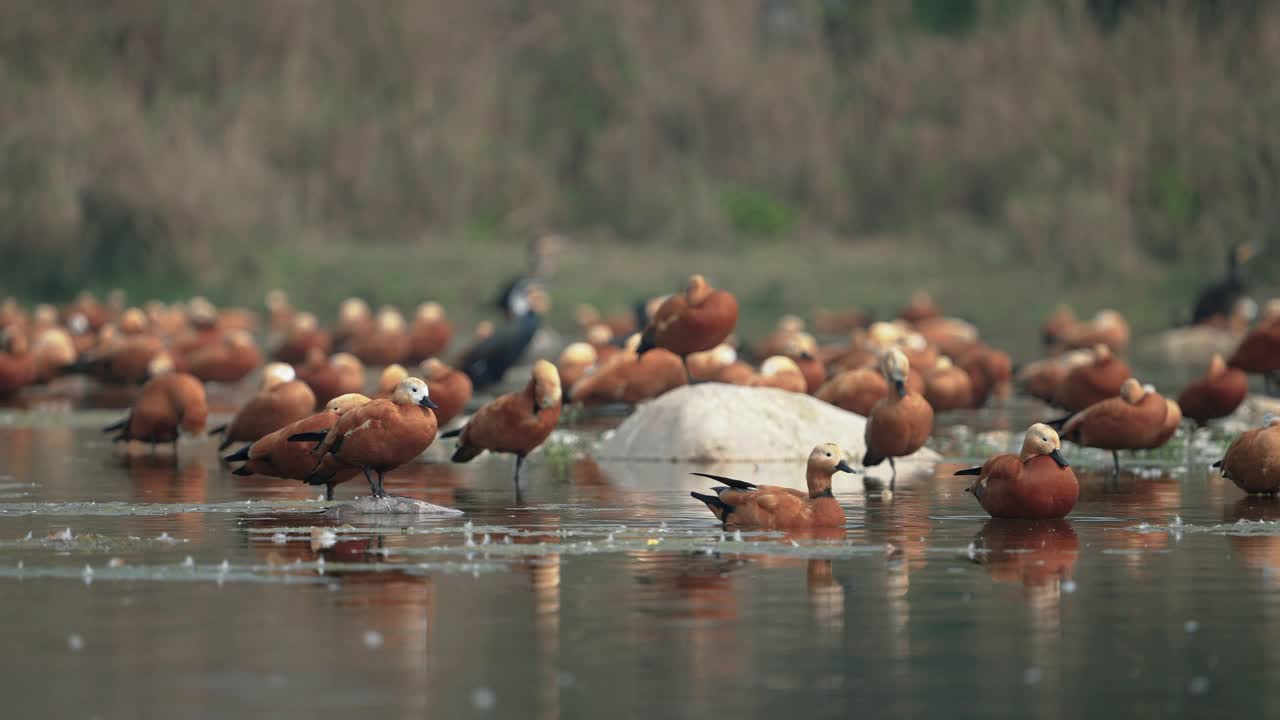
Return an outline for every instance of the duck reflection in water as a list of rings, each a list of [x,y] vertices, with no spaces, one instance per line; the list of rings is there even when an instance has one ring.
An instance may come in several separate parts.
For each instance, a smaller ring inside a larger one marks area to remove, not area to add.
[[[980,551],[974,555],[974,561],[982,565],[993,580],[1003,583],[1020,582],[1032,615],[1031,620],[1035,637],[1058,635],[1061,626],[1060,605],[1063,582],[1069,580],[1079,557],[1080,542],[1070,522],[1064,519],[1036,520],[992,519],[986,523],[975,537],[973,546]]]
[[[1226,537],[1233,553],[1246,567],[1263,570],[1280,569],[1280,536],[1259,534],[1255,535],[1231,534]],[[1273,495],[1250,495],[1242,498],[1224,513],[1224,522],[1232,523],[1243,520],[1248,521],[1271,521],[1280,520],[1280,497]],[[1266,573],[1268,581],[1273,587],[1275,581],[1271,579],[1271,573]]]

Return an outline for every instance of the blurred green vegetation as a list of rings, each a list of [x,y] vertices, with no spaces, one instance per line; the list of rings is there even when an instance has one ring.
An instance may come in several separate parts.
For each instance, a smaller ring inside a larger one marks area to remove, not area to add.
[[[742,292],[746,305],[770,316],[782,304],[893,307],[919,285],[983,319],[1050,306],[1061,299],[1122,307],[1153,326],[1167,324],[1207,277],[1221,272],[1227,246],[1242,239],[1275,246],[1280,206],[1280,5],[1246,0],[708,0],[696,3],[391,0],[371,4],[172,0],[10,0],[0,10],[0,247],[11,260],[0,267],[4,291],[30,299],[63,299],[82,288],[125,287],[135,299],[201,294],[252,303],[274,285],[324,309],[355,293],[390,302],[481,300],[521,264],[529,236],[556,229],[577,239],[556,284],[560,311],[582,299],[613,307],[670,287],[695,268]],[[1262,253],[1252,275],[1267,280],[1280,265],[1279,250]]]

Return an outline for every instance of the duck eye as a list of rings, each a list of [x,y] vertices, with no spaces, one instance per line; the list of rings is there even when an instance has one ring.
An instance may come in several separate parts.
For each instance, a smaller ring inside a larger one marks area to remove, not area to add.
[[[832,458],[832,454],[828,452],[827,454],[826,452],[826,457],[830,458],[831,456]]]

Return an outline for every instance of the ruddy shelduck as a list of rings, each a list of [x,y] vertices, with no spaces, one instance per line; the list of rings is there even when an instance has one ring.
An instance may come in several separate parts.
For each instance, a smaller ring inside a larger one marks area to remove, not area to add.
[[[464,373],[447,365],[437,358],[429,358],[420,365],[421,376],[428,382],[431,397],[438,407],[434,410],[439,425],[444,426],[463,411],[472,397],[473,387],[469,377]]]
[[[419,378],[411,377],[403,380],[389,399],[372,400],[342,415],[315,451],[321,463],[305,480],[308,484],[332,486],[342,468],[356,468],[363,472],[375,497],[385,497],[383,482],[385,473],[413,460],[429,447],[437,434],[437,419],[432,411],[437,405],[430,399],[428,384]],[[289,439],[305,440],[309,438],[295,435]],[[336,462],[329,466],[324,461],[330,457]]]
[[[1091,363],[1077,366],[1070,370],[1060,385],[1054,399],[1055,404],[1071,412],[1076,412],[1087,408],[1096,403],[1115,397],[1120,391],[1121,385],[1133,374],[1128,364],[1114,354],[1108,346],[1100,344],[1092,348],[1093,359]]]
[[[205,382],[232,383],[238,382],[262,364],[262,357],[251,336],[247,331],[240,330],[229,333],[218,343],[197,348],[178,360],[179,367]]]
[[[328,358],[317,348],[312,350],[306,363],[297,368],[297,374],[312,390],[316,396],[317,403],[321,405],[338,396],[351,393],[362,393],[364,386],[364,366],[355,356],[341,351]]]
[[[713,487],[714,495],[691,492],[692,497],[703,502],[726,528],[777,529],[834,528],[845,526],[845,512],[832,493],[832,479],[836,472],[857,473],[844,458],[841,450],[835,443],[826,443],[815,446],[808,458],[806,472],[807,491],[772,485],[760,485],[712,474],[696,472],[691,474],[725,483],[725,486]]]
[[[786,356],[778,355],[766,359],[762,365],[759,373],[754,375],[746,384],[751,387],[768,387],[803,394],[807,392],[807,382],[798,365],[792,360]]]
[[[1200,426],[1205,426],[1210,421],[1231,415],[1244,401],[1248,393],[1248,380],[1245,372],[1237,368],[1229,368],[1220,355],[1214,354],[1205,375],[1193,381],[1184,388],[1177,399],[1184,415],[1194,421]]]
[[[895,348],[885,353],[881,360],[882,372],[891,384],[891,393],[874,406],[868,418],[865,431],[866,452],[863,459],[863,466],[875,466],[888,459],[892,471],[890,491],[894,490],[896,483],[896,465],[893,458],[910,455],[922,447],[931,435],[933,424],[933,409],[922,395],[907,388],[908,362],[904,354]]]
[[[954,475],[977,475],[972,485],[967,488],[992,517],[1020,519],[1050,519],[1064,517],[1074,508],[1080,493],[1079,482],[1061,452],[1061,442],[1057,432],[1046,424],[1036,423],[1028,429],[1019,455],[1003,454],[992,458],[979,467],[957,471]]]
[[[1129,378],[1123,383],[1118,396],[1098,402],[1079,412],[1050,425],[1061,423],[1060,437],[1080,445],[1112,451],[1115,474],[1119,474],[1119,460],[1118,451],[1149,448],[1155,438],[1167,430],[1165,424],[1169,411],[1168,403],[1158,393],[1150,392],[1135,378]]]
[[[284,363],[271,363],[264,367],[260,391],[244,405],[226,425],[211,430],[210,434],[222,433],[223,437],[217,449],[222,450],[234,442],[252,442],[278,429],[312,414],[316,405],[315,395],[305,383],[297,379],[293,367]]]
[[[438,302],[426,302],[418,306],[410,331],[410,346],[408,361],[412,363],[419,363],[429,358],[440,356],[452,338],[453,334],[453,326],[446,316],[443,308]]]
[[[671,296],[655,312],[643,334],[638,350],[641,355],[655,348],[663,348],[683,358],[692,353],[711,349],[726,340],[736,327],[739,310],[736,298],[729,292],[713,288],[702,275],[695,274],[690,277],[685,291]]]
[[[299,313],[292,317],[289,328],[280,345],[273,354],[275,360],[296,365],[305,362],[314,349],[327,357],[332,347],[332,340],[329,332],[319,327],[315,316],[309,313]]]
[[[323,411],[296,421],[258,439],[223,459],[229,462],[244,462],[242,466],[234,470],[233,474],[245,476],[255,474],[286,479],[305,480],[317,469],[316,457],[313,452],[317,440],[322,440],[342,415],[369,402],[369,398],[356,392],[329,400]],[[359,469],[350,467],[337,467],[326,484],[326,498],[332,500],[334,486],[359,474]],[[296,436],[307,438],[302,440],[290,440]]]
[[[1250,494],[1273,494],[1280,490],[1280,418],[1268,416],[1263,427],[1246,431],[1231,443],[1223,459],[1213,466],[1221,468],[1222,477],[1230,480],[1239,488]]]
[[[152,365],[157,374],[142,387],[127,416],[122,420],[104,429],[105,433],[117,432],[114,442],[141,441],[155,445],[171,442],[176,449],[180,431],[195,435],[204,432],[208,413],[205,390],[200,380],[190,374],[164,369],[172,366],[166,354],[154,359]]]
[[[950,358],[943,356],[938,359],[933,368],[925,374],[925,391],[924,396],[935,412],[940,412],[970,407],[973,402],[973,385],[969,374],[952,364]]]
[[[453,462],[468,462],[483,452],[508,453],[515,456],[513,480],[518,493],[521,468],[526,456],[544,442],[551,434],[560,418],[562,406],[562,389],[559,375],[554,365],[544,360],[540,360],[533,366],[531,379],[523,390],[500,396],[482,406],[460,430],[445,433],[446,437],[459,436],[458,446],[452,456]]]

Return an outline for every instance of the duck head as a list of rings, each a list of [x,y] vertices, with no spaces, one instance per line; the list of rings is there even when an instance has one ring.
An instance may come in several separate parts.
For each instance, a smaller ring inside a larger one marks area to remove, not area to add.
[[[906,382],[909,372],[909,363],[904,353],[896,348],[892,348],[882,354],[880,361],[881,372],[892,385],[898,397],[904,397],[906,393]]]
[[[361,393],[347,393],[336,397],[330,400],[325,406],[326,411],[341,415],[351,410],[368,403],[371,399]]]
[[[418,321],[425,322],[433,322],[438,321],[444,318],[444,309],[438,302],[430,301],[419,305],[416,311],[416,317]]]
[[[1128,378],[1121,386],[1119,395],[1131,404],[1138,404],[1145,397],[1147,390],[1137,378]]]
[[[1034,457],[1042,455],[1048,455],[1062,468],[1070,466],[1061,453],[1061,441],[1056,431],[1044,423],[1035,423],[1026,432],[1020,455],[1020,459],[1024,462]]]
[[[693,274],[688,280],[686,291],[686,299],[690,305],[695,305],[699,303],[712,293],[712,288],[703,276],[699,274]]]
[[[797,358],[804,360],[811,360],[816,356],[817,350],[817,343],[813,336],[803,331],[799,331],[787,339],[784,345],[784,354],[790,357]]]
[[[414,405],[435,410],[439,407],[429,398],[429,390],[426,382],[419,378],[413,377],[407,377],[398,384],[390,400],[399,405]]]
[[[271,388],[291,381],[295,379],[296,373],[292,365],[280,362],[272,362],[264,367],[261,382],[261,389],[266,390]]]
[[[593,346],[586,342],[576,342],[567,346],[561,353],[559,357],[559,363],[562,365],[568,365],[587,366],[595,364],[597,357],[597,352]]]
[[[531,383],[533,395],[533,412],[535,416],[542,410],[556,407],[561,404],[563,396],[559,374],[554,364],[544,360],[540,360],[533,366]]]
[[[378,387],[380,393],[386,393],[393,392],[399,385],[404,380],[409,377],[407,370],[400,364],[394,363],[385,367],[380,376]]]
[[[814,447],[809,456],[807,466],[810,472],[820,472],[829,476],[837,472],[844,472],[856,474],[860,471],[851,467],[844,458],[844,453],[836,443],[823,443]]]

